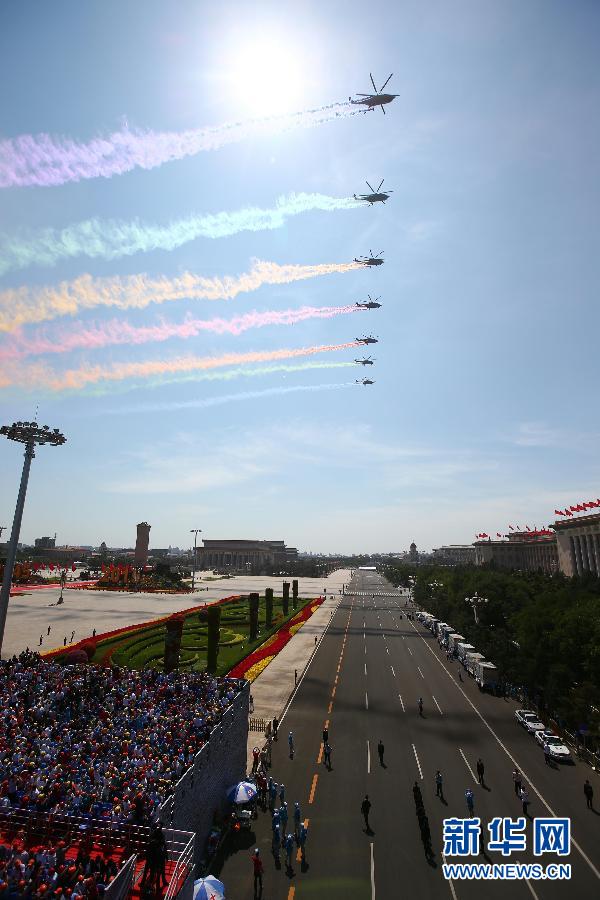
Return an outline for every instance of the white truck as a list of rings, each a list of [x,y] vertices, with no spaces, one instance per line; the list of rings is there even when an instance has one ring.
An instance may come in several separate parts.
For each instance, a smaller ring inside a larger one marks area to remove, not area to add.
[[[448,650],[454,653],[457,644],[465,641],[465,637],[463,635],[456,633],[451,633],[448,637]]]
[[[475,663],[475,680],[481,690],[494,691],[498,683],[498,672],[497,668],[493,663],[483,660]]]
[[[448,623],[442,622],[437,622],[435,629],[435,634],[438,639],[439,639],[441,632],[442,628],[446,627]]]
[[[464,659],[467,653],[470,652],[475,651],[475,646],[467,642],[461,642],[456,645],[456,651],[458,659],[464,664]]]
[[[484,655],[478,652],[467,652],[464,662],[465,667],[468,673],[473,676],[475,675],[475,663],[481,662],[485,659]]]
[[[454,628],[450,625],[444,625],[441,630],[440,637],[440,643],[442,646],[447,647],[448,640],[449,634],[455,633]]]

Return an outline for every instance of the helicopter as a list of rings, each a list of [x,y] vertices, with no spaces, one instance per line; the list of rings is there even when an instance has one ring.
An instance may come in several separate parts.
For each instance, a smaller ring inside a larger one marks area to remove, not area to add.
[[[374,255],[371,249],[369,252],[369,257],[365,256],[358,258],[354,258],[354,262],[361,264],[365,266],[377,266],[382,265],[385,261],[381,258],[384,251],[380,251],[378,254]]]
[[[362,358],[353,360],[356,364],[360,364],[364,366],[367,365],[373,365],[375,360],[374,360],[370,357],[366,357]]]
[[[377,301],[381,298],[377,298],[374,300],[371,299],[370,295],[368,295],[368,302],[356,302],[356,307],[366,309],[372,309],[379,308],[383,305]]]
[[[363,378],[365,379],[358,380],[357,379],[355,383],[365,385],[371,385],[375,383],[374,381],[367,378]]]
[[[367,202],[372,205],[377,202],[385,203],[391,193],[394,191],[392,190],[381,191],[381,187],[385,179],[382,179],[376,191],[367,180],[366,183],[372,194],[360,195],[353,194],[355,200],[362,200]]]
[[[362,344],[366,345],[378,342],[378,339],[372,336],[366,336],[359,338],[355,338],[355,340],[358,344]]]
[[[381,106],[382,112],[385,114],[384,104],[390,103],[393,99],[400,95],[390,94],[384,94],[383,91],[392,77],[393,72],[388,78],[381,88],[377,89],[371,73],[370,74],[371,82],[375,92],[374,94],[357,94],[357,98],[364,98],[352,100],[349,96],[349,102],[354,105],[363,105],[368,108],[365,112],[375,108],[377,106]]]

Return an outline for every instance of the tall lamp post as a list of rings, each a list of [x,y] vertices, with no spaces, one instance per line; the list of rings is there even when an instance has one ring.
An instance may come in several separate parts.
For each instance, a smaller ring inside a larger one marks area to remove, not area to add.
[[[197,552],[197,534],[203,531],[200,529],[191,529],[189,533],[194,533],[195,537],[194,542],[194,557],[193,562],[192,585],[192,591],[194,591],[195,585],[196,558]]]
[[[477,592],[475,592],[474,597],[465,597],[465,602],[471,604],[474,614],[475,623],[479,625],[478,611],[478,607],[482,604],[488,603],[488,599],[478,596]]]
[[[10,539],[8,545],[0,598],[0,653],[2,647],[13,572],[17,551],[31,462],[35,456],[35,444],[49,444],[53,446],[59,446],[65,443],[66,439],[58,429],[50,430],[48,426],[38,426],[36,422],[17,422],[9,426],[1,426],[0,434],[16,442],[25,444],[25,458]]]

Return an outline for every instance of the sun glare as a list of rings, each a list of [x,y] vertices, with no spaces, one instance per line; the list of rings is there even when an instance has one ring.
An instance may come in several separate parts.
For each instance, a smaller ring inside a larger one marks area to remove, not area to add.
[[[238,47],[233,55],[228,71],[231,84],[232,98],[236,105],[252,115],[265,115],[291,112],[301,109],[304,104],[305,85],[307,73],[303,72],[301,59],[287,41],[284,45],[280,39],[259,37]]]

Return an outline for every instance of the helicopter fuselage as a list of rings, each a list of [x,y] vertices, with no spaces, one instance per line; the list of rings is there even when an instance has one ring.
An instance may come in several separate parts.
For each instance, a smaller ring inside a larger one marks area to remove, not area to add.
[[[364,105],[368,107],[373,107],[390,103],[394,99],[400,95],[382,94],[374,94],[363,97],[365,99],[357,99],[349,101],[353,104],[358,105]]]

